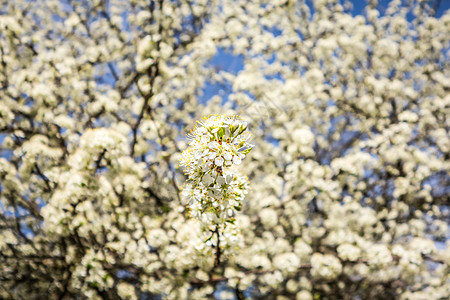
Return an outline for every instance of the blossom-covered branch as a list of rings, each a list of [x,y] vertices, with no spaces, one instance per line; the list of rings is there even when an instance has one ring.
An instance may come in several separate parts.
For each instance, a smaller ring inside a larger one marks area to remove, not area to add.
[[[190,211],[190,215],[197,218],[208,225],[219,225],[232,220],[236,210],[241,210],[241,203],[248,191],[249,180],[234,167],[240,165],[242,160],[252,150],[253,145],[249,143],[250,134],[247,129],[247,123],[237,116],[212,115],[199,121],[197,125],[188,136],[189,142],[189,148],[184,151],[180,160],[180,164],[185,167],[185,173],[188,177],[188,181],[183,188],[182,196]]]
[[[450,299],[449,280],[450,261],[448,185],[450,172],[449,77],[450,16],[442,0],[368,1],[363,10],[357,0],[278,0],[274,1],[212,0],[203,1],[85,0],[2,0],[0,6],[0,299],[152,299],[315,299]],[[214,112],[222,112],[198,122],[187,144],[183,134],[195,121]],[[251,126],[253,148],[245,121],[235,115],[243,115]]]

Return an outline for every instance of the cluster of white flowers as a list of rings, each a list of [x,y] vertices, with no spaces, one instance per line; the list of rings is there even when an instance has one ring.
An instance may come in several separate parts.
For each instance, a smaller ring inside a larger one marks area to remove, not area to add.
[[[188,206],[190,215],[202,221],[206,226],[222,224],[227,221],[232,221],[236,210],[240,210],[241,203],[248,191],[249,185],[247,177],[239,173],[235,166],[240,165],[245,156],[252,150],[253,145],[249,143],[250,134],[247,130],[247,123],[238,116],[212,115],[202,119],[188,136],[189,142],[189,148],[183,151],[180,165],[185,167],[185,173],[188,177],[188,182],[183,186],[182,199]]]
[[[361,252],[359,248],[350,244],[340,244],[342,245],[338,246],[337,251],[340,258],[344,260],[355,261],[360,257],[360,254]]]
[[[371,246],[367,251],[368,261],[370,265],[375,265],[375,266],[388,264],[392,261],[392,257],[390,252],[387,246],[380,244]]]
[[[128,150],[128,146],[126,143],[126,138],[121,134],[115,130],[104,128],[87,129],[80,139],[80,149],[70,158],[69,163],[73,169],[86,170],[91,170],[95,168],[95,161],[103,157],[108,160],[113,164],[118,164],[117,158],[126,154]]]
[[[357,0],[247,1],[243,0],[103,1],[17,0],[0,2],[0,298],[120,298],[203,299],[218,298],[311,299],[344,298],[450,299],[449,271],[450,259],[448,185],[450,171],[448,121],[450,75],[448,69],[450,11],[435,1],[369,1],[360,14],[346,5]],[[246,115],[258,146],[251,151],[251,159],[244,159],[251,147],[245,121],[238,117],[212,116],[205,119],[192,131],[189,149],[181,153],[187,146],[181,129],[208,114],[219,111],[226,115]],[[176,164],[181,160],[189,178],[180,195],[180,183],[186,179]],[[246,194],[250,182],[236,170],[243,167],[252,182],[252,193]]]
[[[311,274],[314,276],[325,279],[330,280],[334,279],[339,276],[342,270],[342,266],[338,258],[332,255],[328,254],[323,255],[319,253],[314,253],[311,258],[311,266],[312,264]]]

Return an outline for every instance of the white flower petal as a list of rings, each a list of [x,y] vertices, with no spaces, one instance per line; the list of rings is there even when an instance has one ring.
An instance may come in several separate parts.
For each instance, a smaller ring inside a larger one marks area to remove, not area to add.
[[[205,174],[202,179],[202,181],[205,186],[209,186],[210,184],[214,182],[214,178],[209,174]]]
[[[216,181],[219,186],[221,186],[226,183],[226,181],[224,177],[222,176],[218,176],[217,179],[217,181]]]
[[[210,149],[215,149],[219,147],[219,143],[215,141],[211,142],[208,144],[208,146]]]
[[[230,184],[233,178],[233,175],[232,174],[228,174],[227,176],[226,174],[225,180],[227,184]]]
[[[215,160],[215,164],[218,166],[222,166],[224,161],[222,157],[217,157]]]
[[[226,152],[223,156],[226,161],[228,161],[232,160],[232,155],[230,153]]]

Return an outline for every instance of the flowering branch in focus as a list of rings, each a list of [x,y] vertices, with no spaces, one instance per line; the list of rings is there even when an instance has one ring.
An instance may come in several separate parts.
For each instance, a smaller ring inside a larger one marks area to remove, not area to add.
[[[236,235],[236,229],[229,224],[234,224],[234,214],[241,209],[241,203],[248,191],[249,183],[247,177],[241,174],[236,168],[254,147],[249,141],[251,135],[247,130],[247,122],[238,116],[212,115],[202,119],[188,135],[189,146],[182,154],[179,164],[185,168],[185,174],[188,178],[182,192],[182,201],[188,206],[189,215],[201,221],[203,230],[213,232],[217,235],[217,239],[208,238],[205,242],[218,247],[215,254],[220,253],[219,245],[224,239],[223,247],[228,246],[226,240]]]

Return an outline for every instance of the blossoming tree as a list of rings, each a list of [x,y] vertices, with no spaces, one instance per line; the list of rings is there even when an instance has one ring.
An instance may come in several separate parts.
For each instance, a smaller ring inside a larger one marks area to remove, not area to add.
[[[370,0],[363,15],[352,16],[348,1],[327,0],[304,1],[182,0],[34,0],[1,0],[0,13],[0,299],[200,299],[204,298],[237,299],[448,299],[450,295],[449,195],[450,147],[449,129],[450,83],[449,65],[450,13],[436,14],[440,1],[392,1],[385,8]],[[243,116],[248,124],[239,118],[215,117],[195,128],[191,142],[184,136],[202,117],[217,113]],[[226,141],[244,133],[247,125],[253,136],[235,143]]]

